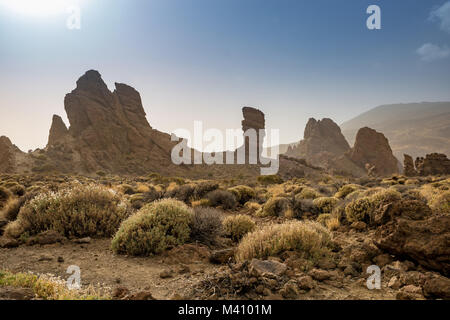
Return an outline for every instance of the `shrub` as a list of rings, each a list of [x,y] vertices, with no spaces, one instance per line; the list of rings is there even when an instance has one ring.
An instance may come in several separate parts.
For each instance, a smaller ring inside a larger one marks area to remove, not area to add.
[[[401,194],[397,191],[393,189],[386,189],[382,191],[380,191],[370,196],[370,200],[371,200],[374,207],[376,207],[400,200],[401,198]]]
[[[212,208],[196,208],[194,211],[194,215],[192,220],[190,224],[191,234],[191,239],[207,245],[212,245],[216,243],[217,238],[222,232],[222,224],[223,216],[222,212],[216,209]]]
[[[259,215],[264,217],[271,216],[283,216],[285,213],[290,207],[290,202],[288,199],[280,197],[273,197],[268,200],[264,205],[262,209],[259,213]]]
[[[0,210],[3,207],[8,200],[8,199],[12,197],[12,196],[11,192],[7,189],[3,187],[0,187]]]
[[[15,195],[20,197],[24,195],[26,190],[24,189],[26,188],[22,185],[15,183],[15,184],[9,187],[9,190]]]
[[[351,184],[347,184],[347,185],[342,186],[339,190],[335,195],[336,198],[343,199],[348,195],[357,190],[359,188],[355,185]]]
[[[237,203],[235,196],[230,192],[229,191],[221,190],[215,190],[211,192],[209,192],[206,196],[206,197],[209,201],[211,205],[211,206],[216,207],[220,206],[225,210],[229,209],[233,209],[236,207]]]
[[[327,213],[323,214],[321,214],[318,216],[316,221],[321,224],[325,226],[326,226],[326,222],[330,219],[331,219],[331,214]]]
[[[248,234],[243,238],[238,246],[236,254],[236,260],[240,262],[254,258],[266,258],[270,256],[274,256],[282,253],[286,251],[296,251],[303,254],[304,258],[314,260],[319,257],[328,252],[328,248],[331,243],[331,238],[328,230],[318,223],[310,221],[292,221],[281,224],[275,224],[266,226],[260,229]]]
[[[295,198],[298,199],[314,199],[322,196],[321,195],[321,194],[314,189],[309,187],[304,187],[301,192],[297,194]]]
[[[189,239],[190,233],[190,226],[193,216],[192,210],[187,205],[180,201],[172,199],[159,200],[147,205],[124,221],[113,238],[111,246],[113,251],[120,254],[141,255],[148,255],[161,253],[169,247],[183,244]]]
[[[191,205],[193,208],[200,207],[210,207],[211,205],[210,201],[207,199],[199,199],[201,200],[192,201]]]
[[[433,198],[429,203],[430,203],[430,207],[435,211],[450,214],[450,191],[445,191],[438,195]]]
[[[168,187],[164,196],[167,198],[172,198],[186,203],[190,201],[190,199],[194,197],[195,191],[195,185],[190,183],[191,184],[178,185],[175,183],[170,183],[172,184]]]
[[[254,213],[261,209],[261,205],[259,203],[251,201],[245,203],[244,208],[247,209],[253,213]]]
[[[373,211],[373,203],[369,197],[365,197],[363,198],[354,200],[347,205],[345,209],[346,217],[349,222],[356,222],[358,221],[369,222],[371,216]]]
[[[0,218],[4,218],[8,221],[12,221],[16,219],[18,215],[20,209],[24,203],[25,202],[25,198],[21,197],[23,198],[10,198],[5,205],[0,211]]]
[[[26,232],[32,235],[48,230],[53,230],[68,237],[83,237],[90,236],[105,237],[113,235],[116,231],[123,219],[127,217],[129,213],[127,204],[121,201],[121,198],[108,189],[102,187],[90,185],[85,186],[81,185],[77,185],[70,188],[66,188],[56,192],[49,192],[43,193],[35,197],[22,207],[14,224],[9,224],[6,228],[5,233],[16,236]]]
[[[283,183],[283,179],[280,176],[276,175],[262,175],[257,177],[258,182],[265,185],[274,184],[279,184]]]
[[[225,234],[230,237],[235,241],[239,241],[243,236],[249,232],[251,232],[255,229],[256,225],[254,221],[248,216],[244,215],[237,215],[235,216],[230,216],[226,217],[223,221],[223,226]]]
[[[137,192],[136,191],[131,185],[125,184],[123,184],[119,186],[119,190],[124,194],[131,195]]]
[[[253,188],[243,185],[239,185],[241,186],[236,186],[228,189],[229,192],[233,193],[233,194],[238,202],[242,205],[249,201],[250,200],[256,197],[256,193]]]
[[[313,200],[309,199],[304,199],[298,198],[296,197],[294,201],[293,210],[293,217],[297,218],[301,218],[305,215],[310,214],[315,215],[319,213],[317,207],[313,204]]]
[[[320,197],[313,200],[313,204],[317,207],[318,211],[322,213],[331,213],[333,209],[336,205],[338,201],[337,200],[336,198],[328,197]]]
[[[327,219],[325,223],[327,228],[332,231],[338,229],[340,225],[340,221],[338,217],[333,217],[333,216],[329,219]]]

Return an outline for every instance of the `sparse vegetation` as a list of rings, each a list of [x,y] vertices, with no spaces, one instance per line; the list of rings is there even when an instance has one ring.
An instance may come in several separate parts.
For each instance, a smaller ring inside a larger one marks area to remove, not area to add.
[[[267,226],[246,235],[242,240],[237,248],[236,259],[239,261],[249,260],[253,258],[266,258],[270,256],[275,256],[286,251],[296,251],[302,253],[305,258],[314,260],[327,253],[331,242],[331,238],[328,230],[318,223],[309,221],[305,222],[295,221],[279,224],[275,224]]]
[[[169,247],[183,244],[188,240],[191,232],[190,226],[193,216],[193,212],[187,205],[180,201],[173,199],[162,199],[154,202],[145,206],[136,213],[123,222],[112,241],[112,250],[116,253],[135,255],[148,255],[161,253]]]
[[[358,221],[369,222],[371,216],[374,208],[373,203],[369,197],[365,197],[363,198],[357,199],[351,202],[345,207],[346,217],[349,222],[356,222]]]
[[[212,245],[216,243],[217,239],[222,233],[222,225],[223,215],[221,211],[213,208],[203,208],[199,207],[195,208],[193,218],[190,224],[191,233],[190,234],[191,239],[207,245]]]
[[[253,231],[256,226],[255,222],[248,216],[244,215],[237,215],[235,216],[229,216],[224,219],[223,224],[224,231],[227,236],[231,237],[234,241],[238,241],[246,234]]]

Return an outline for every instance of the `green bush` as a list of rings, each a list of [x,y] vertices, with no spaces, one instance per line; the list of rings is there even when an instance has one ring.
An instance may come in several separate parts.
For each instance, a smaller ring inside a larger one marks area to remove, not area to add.
[[[317,208],[320,213],[331,213],[334,208],[338,202],[336,198],[330,197],[320,197],[313,200],[313,203]]]
[[[153,202],[147,205],[123,222],[113,239],[111,246],[113,251],[120,254],[141,255],[148,255],[161,253],[170,246],[175,246],[183,244],[189,239],[190,233],[190,226],[193,216],[193,212],[187,205],[180,201],[173,199],[164,199]]]
[[[237,249],[236,256],[237,261],[251,260],[253,258],[265,258],[277,255],[287,251],[296,251],[302,254],[305,259],[315,260],[328,253],[331,245],[331,237],[329,231],[317,222],[307,221],[291,221],[281,224],[267,225],[260,229],[246,235],[241,241]]]
[[[256,226],[255,222],[248,216],[244,215],[237,215],[235,216],[230,216],[226,217],[223,221],[223,226],[225,234],[230,237],[235,241],[239,241],[244,235],[254,230]]]
[[[346,217],[349,222],[356,222],[358,221],[369,222],[372,215],[374,209],[372,201],[368,196],[363,198],[357,199],[351,202],[345,207]]]
[[[242,205],[243,205],[250,200],[256,197],[256,193],[254,189],[250,187],[244,185],[240,185],[228,189],[229,192],[233,193],[233,194],[238,202]]]
[[[66,188],[56,192],[48,192],[40,194],[31,200],[22,207],[15,222],[7,225],[5,232],[11,236],[17,237],[26,232],[31,235],[37,234],[44,231],[53,230],[68,237],[84,237],[88,236],[101,237],[108,237],[114,234],[122,221],[129,215],[128,205],[120,199],[121,198],[112,191],[102,187],[91,185],[76,185],[71,188]]]

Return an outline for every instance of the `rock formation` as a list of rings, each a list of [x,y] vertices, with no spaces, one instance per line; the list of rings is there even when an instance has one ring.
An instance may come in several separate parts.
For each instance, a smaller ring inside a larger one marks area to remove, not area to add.
[[[7,173],[11,173],[14,171],[15,165],[15,155],[14,155],[16,147],[11,143],[10,139],[4,136],[0,136],[0,172]]]
[[[417,171],[416,171],[414,166],[414,162],[411,156],[406,154],[404,154],[404,174],[407,176],[415,176],[417,175]]]
[[[339,156],[350,150],[350,147],[342,133],[340,128],[333,120],[326,118],[317,121],[313,118],[310,118],[306,126],[304,132],[304,139],[297,145],[288,149],[286,155],[304,159],[312,163],[326,167],[329,160],[334,157]]]
[[[354,147],[347,153],[348,158],[360,167],[365,168],[367,163],[373,170],[373,173],[377,175],[389,175],[398,172],[398,161],[394,156],[388,142],[387,138],[382,134],[368,127],[364,127],[359,130],[357,134]]]
[[[248,159],[253,159],[258,160],[263,150],[263,144],[265,136],[265,116],[263,112],[255,108],[249,107],[243,107],[242,111],[243,113],[244,120],[242,120],[242,129],[244,133],[244,144],[246,155],[246,163],[250,163]],[[253,140],[256,138],[256,141]]]
[[[170,135],[159,132],[151,128],[147,121],[139,93],[128,85],[116,83],[114,93],[109,90],[97,71],[90,70],[78,80],[76,89],[66,95],[64,103],[70,125],[68,130],[60,117],[54,116],[48,143],[48,154],[53,162],[60,168],[66,163],[71,163],[71,167],[83,172],[95,172],[100,170],[125,174],[141,174],[151,171],[159,171],[170,168],[172,164],[170,154],[173,144],[170,140]],[[71,159],[61,159],[62,154],[66,155],[71,154]]]
[[[52,146],[57,144],[58,142],[62,142],[63,139],[67,137],[68,133],[68,130],[66,126],[60,116],[56,115],[54,115],[52,120],[52,124],[50,129],[48,141],[48,146]]]
[[[431,153],[433,154],[429,154],[424,158],[420,158],[422,157],[417,158],[415,162],[417,174],[421,176],[434,175],[446,174],[450,174],[450,161],[445,154]]]

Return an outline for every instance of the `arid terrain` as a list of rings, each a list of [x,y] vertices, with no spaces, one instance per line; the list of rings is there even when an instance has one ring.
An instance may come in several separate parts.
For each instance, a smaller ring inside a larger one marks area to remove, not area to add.
[[[59,175],[2,175],[0,189],[1,201],[0,298],[5,299],[62,299],[67,298],[150,299],[449,299],[450,179],[446,176],[408,178],[398,175],[387,178],[367,178],[353,179],[323,174],[320,178],[283,180],[277,176],[221,180],[188,180],[151,174],[146,176],[127,178],[111,175],[91,177]],[[80,267],[82,290],[67,291],[65,281],[70,276],[66,269],[72,265]],[[366,271],[373,264],[381,269],[381,288],[369,290],[366,282],[369,275]],[[146,219],[160,215],[158,220]]]

